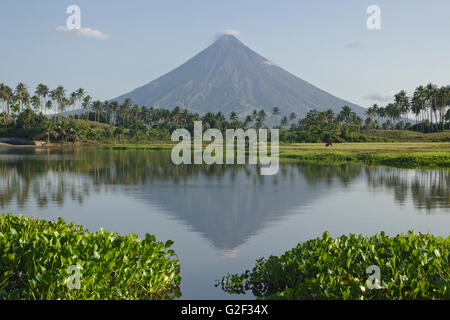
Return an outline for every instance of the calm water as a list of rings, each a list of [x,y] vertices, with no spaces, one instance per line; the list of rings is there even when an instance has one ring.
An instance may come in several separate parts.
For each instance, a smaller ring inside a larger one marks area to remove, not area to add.
[[[279,254],[294,247],[300,241],[318,237],[327,229],[334,237],[350,232],[371,235],[383,230],[392,235],[414,229],[448,237],[450,228],[450,171],[410,170],[368,167],[361,165],[322,165],[310,163],[281,163],[278,176],[259,176],[256,166],[173,166],[170,161],[170,153],[166,151],[110,151],[91,149],[0,149],[0,204],[2,212],[21,213],[47,219],[62,217],[68,221],[83,225],[92,231],[101,227],[122,234],[135,233],[142,237],[145,233],[155,234],[160,241],[175,240],[174,248],[179,255],[182,271],[182,298],[201,299],[232,298],[213,286],[215,281],[227,273],[240,272],[253,266],[255,259],[272,254]]]

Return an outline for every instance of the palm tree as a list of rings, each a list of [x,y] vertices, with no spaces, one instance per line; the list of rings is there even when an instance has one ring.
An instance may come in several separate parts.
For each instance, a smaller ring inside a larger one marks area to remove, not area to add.
[[[53,107],[53,100],[49,100],[46,102],[46,106],[45,106],[48,111],[51,111]]]
[[[450,109],[448,109],[445,115],[445,120],[448,122],[450,122]]]
[[[34,95],[31,99],[31,103],[35,110],[38,112],[41,110],[41,102],[40,98],[36,95]]]
[[[256,121],[258,114],[258,112],[255,108],[252,112],[251,116],[252,118],[252,122],[255,122],[255,126],[256,125]]]
[[[292,121],[294,121],[296,119],[297,115],[296,116],[295,112],[291,112],[289,116],[289,120]]]
[[[427,103],[427,106],[430,112],[430,132],[434,131],[433,130],[433,112],[435,112],[436,108],[436,98],[437,86],[431,83],[429,83],[425,88],[425,95]]]
[[[92,105],[94,112],[94,121],[99,121],[99,116],[102,110],[102,105],[101,101],[97,100],[95,101],[94,101]]]
[[[84,96],[83,100],[82,105],[81,105],[84,111],[84,113],[87,113],[91,108],[91,102],[92,98],[88,95]]]
[[[49,144],[50,140],[50,135],[52,135],[56,134],[55,130],[54,129],[54,123],[50,121],[48,121],[44,123],[44,127],[45,133],[47,137],[47,145]],[[50,100],[47,102],[51,102]]]
[[[102,111],[106,113],[106,121],[110,123],[111,121],[111,117],[110,119],[111,114],[110,109],[110,103],[109,101],[105,101],[103,102]]]
[[[413,99],[415,99],[415,104],[416,104],[415,108],[417,109],[416,111],[420,113],[421,122],[423,123],[426,117],[427,113],[426,92],[425,87],[421,86],[417,87],[413,95]],[[422,126],[422,131],[426,131],[423,125]]]
[[[181,110],[179,106],[177,106],[172,110],[171,114],[171,118],[172,118],[174,123],[177,125],[178,125],[181,114]]]
[[[442,123],[441,127],[443,132],[445,129],[445,117],[446,111],[450,102],[450,86],[441,86],[437,91],[437,108],[439,112],[439,116],[440,122]]]
[[[390,104],[386,105],[385,110],[386,114],[391,121],[393,124],[394,122],[394,121],[400,118],[400,110],[397,106],[397,105],[393,103],[388,103]]]
[[[287,117],[285,115],[281,120],[280,124],[281,128],[285,128],[288,124],[289,121]]]
[[[377,112],[378,117],[381,118],[383,123],[384,123],[384,120],[386,116],[386,109],[383,107],[378,107]]]
[[[76,105],[76,103],[78,99],[78,95],[76,91],[72,92],[69,99],[68,98],[68,102],[69,108],[72,107],[72,110],[75,111]]]
[[[279,107],[274,107],[272,111],[273,116],[277,119],[279,119],[280,115],[280,111]]]
[[[412,98],[411,99],[411,111],[414,113],[416,122],[416,128],[418,131],[418,119],[423,110],[423,101],[417,91],[417,89],[414,93]]]
[[[409,113],[411,107],[410,106],[409,97],[408,99],[407,94],[405,90],[402,90],[394,96],[395,104],[398,109],[399,114],[405,118],[407,118],[407,114]]]
[[[252,117],[251,115],[247,115],[244,121],[244,127],[247,128],[248,128],[248,127],[253,120],[252,121]]]
[[[79,109],[82,109],[82,103],[84,96],[85,98],[86,92],[83,88],[79,88],[76,92],[76,99],[74,100],[78,101],[79,107]],[[76,114],[75,115],[76,117]]]
[[[267,117],[267,116],[266,112],[262,109],[257,113],[256,124],[257,128],[260,128],[264,126],[264,123]]]
[[[16,99],[19,103],[19,112],[21,112],[24,105],[29,105],[29,95],[28,90],[25,84],[21,82],[19,83],[18,83],[16,87],[15,94]]]
[[[128,118],[130,111],[132,103],[130,99],[128,98],[127,97],[124,101],[123,105],[124,119],[125,117],[128,121]]]
[[[66,92],[63,86],[60,85],[50,93],[51,98],[57,102],[60,112],[60,117],[62,118],[65,107],[67,103],[67,100],[65,96]]]
[[[342,109],[338,115],[338,119],[340,122],[344,122],[349,123],[351,122],[351,117],[352,111],[350,107],[346,105],[342,107]]]
[[[15,91],[16,97],[16,101],[20,102],[19,103],[19,112],[23,112],[22,111],[23,106],[28,106],[30,103],[30,94],[27,87],[24,83],[20,82],[19,82],[16,87],[16,93]]]
[[[238,122],[238,117],[236,113],[237,112],[232,111],[229,116],[229,118],[234,129],[235,127],[236,129],[237,120]]]
[[[41,106],[44,108],[47,104],[47,103],[46,99],[49,93],[49,87],[44,84],[40,83],[36,88],[35,93],[35,95],[39,97],[39,99],[44,100],[42,104],[41,102]]]
[[[12,101],[14,95],[12,89],[6,85],[5,86],[2,82],[0,85],[0,101],[3,102],[4,106],[3,105],[4,110],[6,113],[6,117],[4,117],[4,120],[5,126],[9,120],[10,116],[10,107],[11,99]]]
[[[114,101],[109,104],[109,108],[111,124],[114,125],[115,125],[116,113],[119,108],[119,105],[117,101]]]

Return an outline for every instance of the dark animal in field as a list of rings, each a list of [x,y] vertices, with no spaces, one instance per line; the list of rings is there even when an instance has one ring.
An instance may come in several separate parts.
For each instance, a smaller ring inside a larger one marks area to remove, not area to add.
[[[333,146],[333,142],[332,141],[328,141],[330,142],[326,142],[328,143],[324,146],[326,147],[331,146],[332,147]]]

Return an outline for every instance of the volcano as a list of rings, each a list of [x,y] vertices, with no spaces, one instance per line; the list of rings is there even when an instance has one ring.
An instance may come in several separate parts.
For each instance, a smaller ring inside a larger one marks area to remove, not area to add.
[[[279,107],[281,115],[288,115],[293,111],[300,117],[305,115],[311,109],[322,111],[330,109],[338,113],[345,104],[351,107],[357,114],[362,116],[365,109],[359,106],[334,96],[322,90],[286,71],[247,47],[235,37],[231,35],[223,35],[211,45],[180,66],[164,75],[140,87],[113,100],[122,102],[129,97],[133,103],[150,107],[171,109],[178,106],[200,114],[222,111],[225,115],[234,110],[241,118],[249,114],[254,110],[264,109],[269,115],[274,107]]]

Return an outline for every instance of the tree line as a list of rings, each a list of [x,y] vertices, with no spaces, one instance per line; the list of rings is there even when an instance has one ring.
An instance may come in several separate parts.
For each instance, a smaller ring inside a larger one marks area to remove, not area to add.
[[[408,97],[406,91],[402,90],[394,96],[394,101],[382,107],[375,104],[367,109],[366,114],[367,118],[365,123],[367,127],[375,129],[383,123],[388,123],[387,127],[393,127],[396,122],[398,129],[403,129],[405,124],[399,125],[401,118],[406,119],[411,112],[415,118],[415,125],[408,128],[416,131],[429,132],[443,131],[448,128],[448,123],[450,120],[450,86],[443,86],[439,87],[434,84],[430,83],[425,86],[422,85],[416,88],[412,96]]]
[[[22,136],[35,137],[45,136],[47,140],[64,140],[72,134],[74,140],[82,137],[90,137],[95,140],[102,139],[129,138],[138,139],[170,139],[170,133],[177,128],[185,128],[193,132],[193,122],[201,120],[205,129],[216,128],[220,130],[233,129],[261,128],[266,127],[266,121],[270,115],[264,110],[255,110],[240,119],[234,110],[228,116],[221,112],[207,112],[203,116],[179,107],[169,109],[140,106],[127,99],[120,103],[116,101],[94,101],[82,87],[68,95],[64,86],[59,86],[52,90],[45,84],[39,84],[32,95],[24,83],[18,83],[14,90],[0,82],[0,122],[4,126],[2,135],[18,133]],[[375,104],[367,109],[364,121],[350,107],[345,106],[337,113],[330,109],[322,112],[312,109],[303,118],[292,112],[288,115],[282,115],[279,107],[274,107],[270,113],[275,122],[275,127],[281,129],[280,139],[295,142],[344,141],[360,141],[354,137],[363,130],[394,129],[406,129],[427,132],[441,131],[450,128],[450,86],[438,87],[430,83],[425,86],[419,86],[410,98],[404,90],[396,94],[393,102],[382,107]],[[77,118],[90,120],[98,124],[108,124],[113,127],[104,127],[100,134],[97,129],[89,133],[85,123],[80,130],[80,125],[72,120]],[[415,117],[415,124],[407,119],[412,112]],[[80,110],[69,115],[65,112]],[[77,130],[87,134],[76,134]]]

